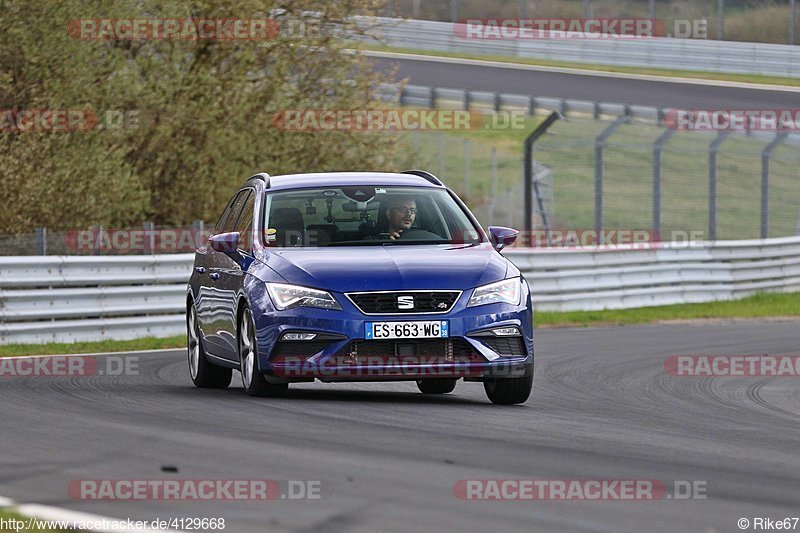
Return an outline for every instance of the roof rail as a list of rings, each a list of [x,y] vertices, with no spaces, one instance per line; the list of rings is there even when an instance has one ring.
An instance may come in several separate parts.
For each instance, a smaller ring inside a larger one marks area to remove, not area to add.
[[[267,172],[263,172],[254,175],[249,178],[248,177],[248,181],[254,179],[260,179],[264,181],[265,183],[265,187],[268,188],[270,187],[270,176]]]
[[[412,169],[401,172],[404,174],[416,175],[425,179],[436,185],[440,186],[444,186],[443,182],[431,173],[423,170]]]

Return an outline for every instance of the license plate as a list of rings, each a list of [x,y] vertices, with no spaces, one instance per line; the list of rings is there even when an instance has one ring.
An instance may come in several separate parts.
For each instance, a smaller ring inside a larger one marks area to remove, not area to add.
[[[428,338],[446,338],[449,336],[448,323],[447,321],[438,320],[436,321],[391,322],[370,322],[366,323],[365,339],[405,339]]]

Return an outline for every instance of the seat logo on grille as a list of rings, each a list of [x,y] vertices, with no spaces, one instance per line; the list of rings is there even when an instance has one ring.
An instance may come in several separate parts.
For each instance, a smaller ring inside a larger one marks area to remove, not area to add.
[[[413,296],[397,296],[397,309],[403,310],[414,309],[414,300]]]

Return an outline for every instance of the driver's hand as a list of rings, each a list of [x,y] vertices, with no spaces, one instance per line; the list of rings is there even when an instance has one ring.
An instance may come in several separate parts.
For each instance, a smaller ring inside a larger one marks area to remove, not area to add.
[[[404,230],[400,230],[393,232],[389,233],[389,239],[394,240],[395,240],[399,239],[401,235]]]

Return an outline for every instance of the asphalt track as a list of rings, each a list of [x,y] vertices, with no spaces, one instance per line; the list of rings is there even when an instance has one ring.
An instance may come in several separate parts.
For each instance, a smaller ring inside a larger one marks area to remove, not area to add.
[[[505,66],[484,66],[449,63],[443,63],[429,58],[411,59],[382,58],[372,57],[375,70],[387,72],[396,68],[395,80],[408,79],[409,83],[418,85],[520,94],[544,97],[555,97],[661,107],[692,109],[733,109],[740,110],[763,109],[796,109],[800,107],[800,94],[796,90],[767,90],[750,88],[710,85],[703,81],[679,83],[664,81],[633,79],[620,74],[598,75],[516,69]]]
[[[45,504],[118,518],[225,517],[228,532],[298,531],[365,532],[388,531],[665,531],[716,532],[739,531],[735,523],[742,517],[784,518],[800,515],[800,389],[796,378],[690,378],[667,376],[662,365],[673,354],[798,354],[799,322],[770,321],[696,325],[671,325],[538,331],[534,397],[522,406],[501,407],[489,404],[479,383],[460,383],[453,394],[442,397],[423,397],[411,383],[321,384],[293,385],[286,399],[254,399],[245,395],[234,372],[235,388],[221,391],[198,390],[191,385],[182,351],[139,354],[139,376],[19,377],[1,379],[0,494],[20,502]],[[78,501],[67,496],[67,484],[74,479],[247,479],[320,480],[323,498],[317,500],[253,502]],[[460,479],[634,479],[706,482],[707,499],[644,501],[463,501],[454,497],[453,486]],[[178,473],[162,473],[162,466],[177,466]]]

